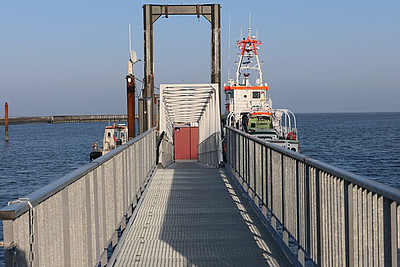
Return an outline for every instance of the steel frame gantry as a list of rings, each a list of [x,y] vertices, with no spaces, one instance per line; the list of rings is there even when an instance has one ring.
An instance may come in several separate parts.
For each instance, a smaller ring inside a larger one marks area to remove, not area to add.
[[[220,57],[221,51],[220,45],[221,41],[220,18],[220,4],[190,5],[153,5],[147,4],[143,6],[144,30],[144,89],[142,93],[142,103],[144,104],[144,108],[139,113],[139,124],[144,126],[138,130],[142,133],[154,126],[153,103],[154,105],[154,57],[153,34],[153,25],[157,20],[160,17],[164,15],[167,19],[169,15],[197,15],[198,19],[202,14],[211,24],[211,83],[217,83],[221,89],[221,61]],[[217,95],[220,97],[220,90]]]

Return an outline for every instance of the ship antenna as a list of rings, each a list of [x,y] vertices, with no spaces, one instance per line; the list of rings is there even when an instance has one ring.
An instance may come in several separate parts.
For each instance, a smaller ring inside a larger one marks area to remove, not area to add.
[[[251,12],[249,12],[249,38],[250,36],[251,22]]]
[[[230,78],[230,67],[231,63],[230,58],[230,47],[231,31],[231,12],[229,12],[229,19],[228,36],[228,82]]]
[[[137,55],[135,51],[133,50],[132,49],[132,35],[131,26],[129,23],[129,55],[128,70],[128,74],[131,75],[133,74],[133,65],[138,62],[142,60],[138,59],[137,60]]]
[[[131,28],[131,24],[129,24],[129,54],[132,50],[132,39]]]
[[[131,30],[131,26],[129,23],[129,56],[128,69],[128,73],[129,75],[133,75],[133,63],[134,65],[132,58],[132,39]]]
[[[241,27],[240,34],[240,40],[244,39],[243,38],[243,32],[242,34],[243,29]]]

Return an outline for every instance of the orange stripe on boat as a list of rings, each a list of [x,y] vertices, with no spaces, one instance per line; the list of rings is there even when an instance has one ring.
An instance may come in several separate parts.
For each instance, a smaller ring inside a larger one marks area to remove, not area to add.
[[[253,112],[255,113],[250,113],[251,117],[253,115],[273,115],[271,113],[267,112]]]
[[[230,90],[269,90],[268,86],[252,86],[248,87],[244,86],[225,86],[225,91]]]

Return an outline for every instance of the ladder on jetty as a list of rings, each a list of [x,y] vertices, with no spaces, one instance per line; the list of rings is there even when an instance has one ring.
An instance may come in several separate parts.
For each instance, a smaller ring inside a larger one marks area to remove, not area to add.
[[[4,240],[0,242],[4,249],[6,266],[137,266],[161,265],[184,266],[192,265],[277,266],[293,265],[298,266],[398,266],[400,251],[400,191],[258,139],[234,128],[220,126],[220,112],[219,5],[171,6],[145,5],[145,40],[151,40],[145,46],[145,92],[146,106],[141,108],[139,119],[147,115],[147,123],[139,123],[146,131],[112,151],[23,198],[11,202],[0,211],[0,218],[3,222]],[[152,127],[153,79],[152,24],[162,15],[168,16],[173,14],[202,15],[212,23],[212,64],[211,83],[198,85],[161,85],[159,131]],[[222,131],[225,139],[226,149],[224,162],[222,155]],[[178,149],[182,141],[186,149]],[[180,161],[181,156],[192,160]]]

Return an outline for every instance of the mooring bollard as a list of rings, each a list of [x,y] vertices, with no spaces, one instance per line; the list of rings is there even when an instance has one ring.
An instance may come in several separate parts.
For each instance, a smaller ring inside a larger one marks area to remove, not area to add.
[[[8,142],[9,140],[9,133],[8,122],[9,124],[8,119],[8,104],[6,101],[5,106],[5,141]]]

